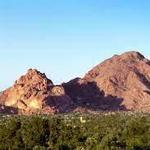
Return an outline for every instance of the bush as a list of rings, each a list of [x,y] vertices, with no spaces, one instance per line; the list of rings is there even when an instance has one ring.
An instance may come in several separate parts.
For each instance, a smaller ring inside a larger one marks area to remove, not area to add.
[[[50,116],[39,115],[37,116],[0,116],[0,149],[12,149],[18,150],[22,149],[45,150],[47,149],[52,150],[98,150],[108,149],[121,150],[125,149],[134,150],[150,150],[150,115],[142,113],[123,113],[101,113],[96,115],[84,114],[70,114]]]

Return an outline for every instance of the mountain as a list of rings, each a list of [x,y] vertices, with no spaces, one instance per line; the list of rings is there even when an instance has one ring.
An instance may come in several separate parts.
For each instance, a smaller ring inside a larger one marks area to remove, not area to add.
[[[61,86],[55,86],[52,81],[47,78],[45,74],[43,74],[38,71],[34,69],[29,69],[26,75],[21,76],[20,79],[17,80],[13,86],[6,90],[2,92],[0,96],[0,100],[1,108],[2,112],[8,112],[8,111],[8,107],[10,110],[14,108],[18,111],[9,111],[9,112],[16,113],[26,114],[39,113],[50,113],[63,112],[67,111],[68,106],[71,104],[71,99],[66,95],[63,87]]]
[[[150,61],[138,52],[134,51],[130,51],[124,53],[120,55],[115,55],[99,64],[92,69],[82,78],[76,78],[68,82],[61,85],[54,85],[52,81],[48,79],[45,75],[34,69],[29,69],[27,73],[19,78],[13,86],[0,93],[0,113],[24,114],[41,113],[58,113],[74,111],[116,111],[120,110],[127,111],[143,111],[150,112]]]
[[[74,100],[74,102],[82,106],[82,107],[95,108],[102,110],[131,110],[150,111],[150,61],[143,56],[140,52],[130,51],[120,55],[116,55],[110,58],[99,64],[88,72],[82,79],[78,78],[73,80],[63,85],[65,89],[67,94]]]

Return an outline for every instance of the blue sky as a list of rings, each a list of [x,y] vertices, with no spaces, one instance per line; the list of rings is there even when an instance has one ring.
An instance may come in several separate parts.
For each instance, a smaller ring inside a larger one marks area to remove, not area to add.
[[[28,68],[36,68],[46,73],[48,77],[54,81],[54,83],[60,83],[71,79],[77,76],[82,76],[92,67],[103,60],[115,54],[119,54],[128,50],[138,50],[144,54],[148,58],[150,58],[150,0],[72,0],[0,0],[0,67],[1,71],[0,76],[0,90],[10,86],[19,76],[25,73]]]

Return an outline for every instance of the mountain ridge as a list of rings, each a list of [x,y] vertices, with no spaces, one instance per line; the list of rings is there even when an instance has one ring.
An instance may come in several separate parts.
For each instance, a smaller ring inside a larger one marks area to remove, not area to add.
[[[150,112],[150,61],[147,59],[140,53],[136,51],[130,51],[124,53],[120,55],[115,55],[92,68],[89,72],[87,72],[83,78],[76,78],[68,82],[64,83],[60,85],[54,85],[52,81],[46,77],[46,75],[42,73],[35,69],[29,69],[27,73],[19,78],[12,87],[3,91],[0,95],[0,104],[2,108],[0,112],[5,112],[5,108],[7,111],[9,107],[18,111],[12,111],[23,114],[42,113],[57,113],[77,111],[119,111],[145,111]]]

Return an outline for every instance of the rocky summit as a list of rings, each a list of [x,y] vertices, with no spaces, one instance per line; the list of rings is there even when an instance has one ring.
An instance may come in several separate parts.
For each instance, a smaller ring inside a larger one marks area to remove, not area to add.
[[[38,71],[34,69],[29,69],[26,75],[22,76],[19,80],[17,80],[13,86],[6,90],[2,92],[0,96],[1,110],[3,112],[8,111],[14,113],[28,114],[37,113],[51,113],[62,112],[67,111],[67,109],[71,102],[70,98],[66,95],[63,87],[61,86],[55,86],[51,80],[47,79],[46,75],[41,73]],[[13,110],[16,109],[16,111]]]
[[[96,111],[114,111],[118,110],[129,111],[143,111],[150,112],[150,61],[138,52],[134,51],[130,51],[119,55],[115,55],[112,57],[99,64],[92,69],[82,78],[76,78],[68,82],[61,85],[54,85],[52,81],[48,79],[45,75],[34,69],[29,69],[26,75],[17,80],[13,86],[0,93],[0,112],[3,113],[32,114],[33,113],[57,113],[73,111],[85,111],[89,110]]]

